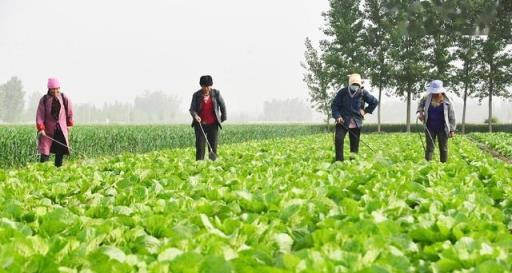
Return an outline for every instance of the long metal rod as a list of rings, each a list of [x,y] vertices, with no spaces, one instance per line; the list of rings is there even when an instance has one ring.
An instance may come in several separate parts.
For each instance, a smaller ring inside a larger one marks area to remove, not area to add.
[[[418,135],[419,135],[422,146],[425,153],[426,153],[426,147],[424,142],[423,137],[420,130],[419,132],[418,130]],[[420,125],[418,123],[418,116],[416,119],[416,125]]]
[[[430,131],[426,125],[425,122],[422,122],[423,127],[424,131],[426,131],[432,144],[434,149],[433,149],[435,152],[436,148],[436,144],[430,132]],[[425,154],[426,152],[426,148],[424,148],[425,150]]]
[[[207,136],[203,128],[201,123],[199,121],[198,123],[203,134],[203,136],[204,136],[210,150],[210,153],[214,155],[215,159],[217,156],[213,150],[213,149],[209,141],[208,140]]]
[[[71,151],[72,149],[66,145],[56,140],[51,137],[50,137],[47,135],[41,135],[43,136],[62,146],[70,150]]]
[[[377,153],[376,152],[370,145],[365,142],[361,140],[360,136],[358,136],[343,124],[339,123],[336,123],[340,125],[346,130],[350,133],[362,143],[368,147],[373,153]]]

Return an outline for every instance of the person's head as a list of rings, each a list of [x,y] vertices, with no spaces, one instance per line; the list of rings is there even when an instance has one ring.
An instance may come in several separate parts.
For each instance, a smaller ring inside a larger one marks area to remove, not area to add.
[[[349,88],[350,88],[355,91],[359,90],[362,86],[362,80],[360,74],[350,74],[352,75],[348,75],[349,79]]]
[[[54,78],[50,78],[49,77],[47,86],[48,88],[48,94],[52,95],[53,96],[57,96],[60,92],[60,83],[58,79]]]
[[[439,100],[443,99],[443,97],[444,93],[435,93],[437,94],[433,94],[433,99],[435,100]]]
[[[201,76],[200,79],[199,83],[203,91],[209,91],[209,90],[213,84],[213,80],[211,76],[209,75],[203,75],[205,76]]]
[[[443,98],[445,91],[445,89],[441,80],[433,80],[433,82],[432,80],[428,86],[427,91],[427,92],[432,95],[433,99],[437,99],[436,100]]]

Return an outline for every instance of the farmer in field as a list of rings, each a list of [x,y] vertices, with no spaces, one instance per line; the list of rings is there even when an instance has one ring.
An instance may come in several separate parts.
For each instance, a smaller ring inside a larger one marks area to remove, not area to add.
[[[216,160],[217,154],[218,133],[222,122],[226,121],[226,109],[224,101],[219,90],[212,88],[213,82],[212,77],[208,75],[200,76],[200,82],[201,89],[193,94],[190,109],[189,111],[193,118],[192,126],[194,127],[196,140],[196,160],[204,160],[205,154],[205,145],[208,144],[209,156],[210,160]]]
[[[73,125],[73,110],[71,102],[67,96],[60,92],[60,84],[58,80],[54,78],[49,78],[47,86],[49,91],[40,99],[36,115],[36,124],[38,132],[38,150],[41,156],[39,162],[44,162],[48,161],[51,153],[55,154],[55,166],[59,167],[62,166],[64,155],[69,155],[69,139],[68,134],[69,130]]]
[[[336,154],[335,155],[337,161],[344,161],[344,140],[347,133],[349,134],[350,144],[350,149],[351,153],[358,153],[359,149],[360,135],[364,117],[368,113],[372,113],[378,104],[378,100],[363,88],[360,74],[349,75],[349,86],[338,91],[331,105],[332,115],[336,122],[335,145]]]
[[[426,144],[425,159],[428,161],[432,160],[435,142],[437,138],[438,140],[441,162],[446,162],[448,158],[448,138],[455,136],[456,123],[453,105],[450,101],[445,92],[442,81],[438,80],[434,80],[429,85],[427,89],[427,95],[420,100],[417,110],[418,117],[425,125]]]

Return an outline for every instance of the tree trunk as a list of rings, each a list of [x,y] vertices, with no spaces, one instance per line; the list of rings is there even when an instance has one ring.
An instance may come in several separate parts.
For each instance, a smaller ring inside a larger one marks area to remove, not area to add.
[[[382,83],[379,83],[379,96],[378,101],[379,99],[378,112],[378,126],[377,131],[380,132],[381,132],[381,111],[382,89]]]
[[[488,121],[489,133],[492,133],[492,105],[493,87],[493,74],[494,70],[493,65],[493,61],[492,59],[490,64],[489,83],[489,106]]]
[[[489,133],[492,133],[492,95],[493,89],[492,84],[489,87],[489,103],[488,123]],[[492,79],[491,82],[492,83]]]
[[[465,134],[466,116],[467,101],[469,84],[469,75],[468,77],[469,71],[469,63],[468,65],[469,59],[468,61],[467,57],[464,62],[464,88],[463,103],[462,124],[462,134]],[[469,41],[468,51],[467,50],[465,56],[465,57],[469,56],[467,54],[471,47],[472,38],[470,36]]]
[[[407,107],[406,120],[406,130],[408,133],[411,132],[410,123],[411,105],[411,93],[410,88],[408,88],[407,93]]]
[[[324,111],[326,125],[329,126],[330,121],[329,114],[326,108]]]
[[[467,92],[468,86],[466,82],[465,85],[463,100],[463,105],[462,122],[462,134],[465,134],[465,125],[466,115],[467,97]]]
[[[330,128],[330,122],[329,113],[327,109],[325,112],[326,120],[327,129],[329,132]]]

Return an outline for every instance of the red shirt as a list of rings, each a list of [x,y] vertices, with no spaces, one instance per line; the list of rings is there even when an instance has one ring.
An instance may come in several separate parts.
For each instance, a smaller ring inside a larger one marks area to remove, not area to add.
[[[199,114],[200,117],[203,123],[207,125],[211,125],[216,123],[217,122],[214,111],[213,102],[210,95],[206,96],[203,96],[203,99],[201,103],[201,110]]]

